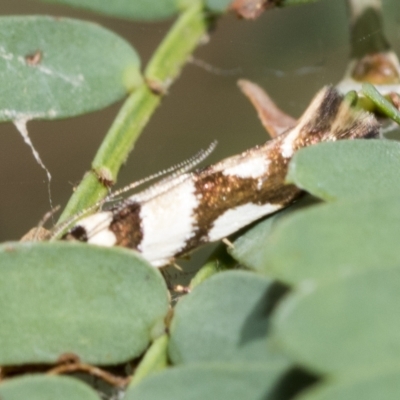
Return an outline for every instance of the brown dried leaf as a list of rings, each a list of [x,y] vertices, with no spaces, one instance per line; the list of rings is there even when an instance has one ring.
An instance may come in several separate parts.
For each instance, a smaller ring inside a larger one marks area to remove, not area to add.
[[[288,129],[296,125],[296,120],[278,108],[274,102],[260,86],[247,80],[242,79],[238,81],[238,86],[255,107],[262,124],[273,139]]]

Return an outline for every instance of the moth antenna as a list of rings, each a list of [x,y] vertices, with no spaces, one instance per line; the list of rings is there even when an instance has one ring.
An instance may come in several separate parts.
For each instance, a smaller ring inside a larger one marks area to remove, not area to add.
[[[197,153],[193,156],[187,159],[164,170],[160,171],[141,180],[130,184],[112,193],[106,197],[105,201],[108,201],[141,185],[150,181],[172,173],[177,176],[184,173],[189,171],[206,159],[215,149],[218,141],[213,141],[206,149],[202,149]]]
[[[189,174],[180,172],[175,172],[166,178],[160,181],[146,189],[138,193],[131,196],[125,200],[120,202],[117,207],[116,207],[111,210],[115,213],[117,213],[124,208],[134,203],[143,203],[163,194],[170,190],[174,187],[180,184],[193,175]]]
[[[210,155],[217,145],[217,141],[213,141],[207,149],[201,151],[193,157],[182,163],[182,167],[173,171],[170,175],[144,190],[131,196],[117,205],[119,206],[111,211],[116,213],[130,204],[137,202],[144,202],[156,197],[166,192],[187,179],[192,175],[185,174]]]
[[[49,241],[57,240],[62,233],[72,224],[83,217],[85,215],[96,209],[101,206],[104,202],[104,200],[102,200],[87,208],[76,213],[72,216],[63,222],[57,225],[52,229],[51,228],[50,234]]]
[[[132,183],[112,193],[105,198],[99,201],[93,205],[83,210],[78,212],[60,224],[54,227],[50,232],[50,241],[56,239],[71,225],[92,211],[101,207],[103,204],[128,191],[136,188],[144,184],[153,180],[172,173],[171,177],[176,177],[192,169],[207,158],[215,149],[217,145],[217,141],[215,139],[206,149],[202,149],[193,156],[177,164]]]

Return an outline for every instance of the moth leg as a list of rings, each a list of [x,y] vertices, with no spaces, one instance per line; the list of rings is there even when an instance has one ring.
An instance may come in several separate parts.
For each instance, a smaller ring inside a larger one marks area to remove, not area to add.
[[[183,272],[183,269],[174,261],[173,263],[172,261],[170,265],[174,267],[176,269],[181,272]]]
[[[225,238],[223,238],[222,241],[228,248],[233,249],[234,249],[234,245],[229,239]]]
[[[191,288],[188,286],[178,285],[176,285],[171,289],[175,292],[181,294],[187,294],[191,292]]]

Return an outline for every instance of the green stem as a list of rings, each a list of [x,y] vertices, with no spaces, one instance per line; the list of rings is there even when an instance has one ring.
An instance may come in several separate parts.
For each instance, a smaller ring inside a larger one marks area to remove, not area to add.
[[[63,222],[78,212],[91,206],[106,196],[108,191],[104,181],[116,182],[120,167],[124,164],[136,141],[160,102],[162,96],[177,77],[188,59],[207,32],[209,24],[201,2],[196,2],[181,15],[156,50],[145,71],[145,82],[127,98],[104,139],[92,163],[92,170],[87,173],[70,199],[58,222]]]
[[[167,334],[165,334],[158,338],[152,343],[150,347],[146,352],[144,356],[139,364],[136,369],[131,381],[130,386],[133,386],[140,382],[142,379],[151,374],[163,370],[168,366],[168,348],[169,338]]]

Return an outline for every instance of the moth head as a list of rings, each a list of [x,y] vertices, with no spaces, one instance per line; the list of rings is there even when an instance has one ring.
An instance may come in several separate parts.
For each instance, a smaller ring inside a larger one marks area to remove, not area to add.
[[[379,124],[374,115],[361,109],[354,107],[349,100],[345,98],[333,87],[325,87],[314,97],[309,106],[299,120],[297,125],[288,132],[286,136],[291,137],[291,142],[293,151],[303,147],[324,141],[334,141],[344,139],[370,138],[378,136],[379,132]]]

